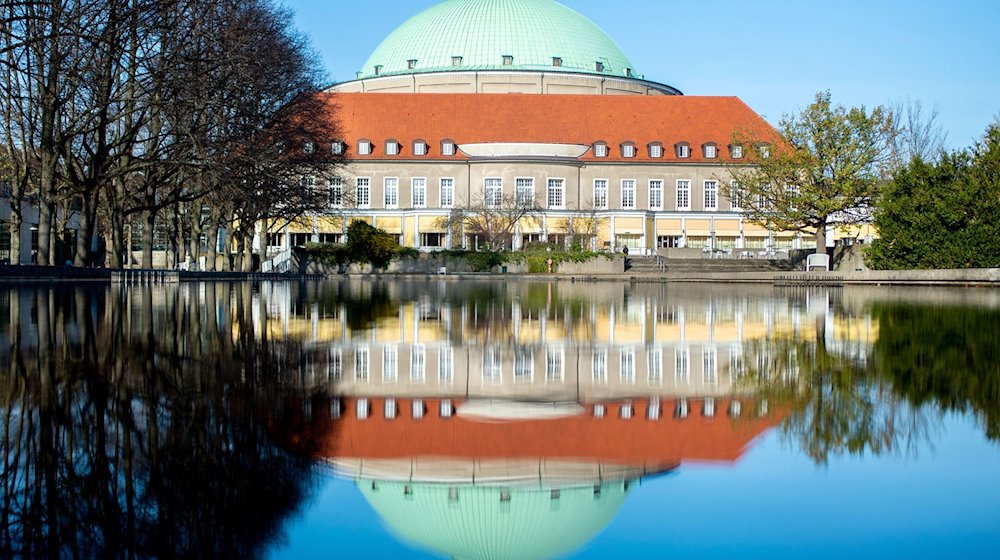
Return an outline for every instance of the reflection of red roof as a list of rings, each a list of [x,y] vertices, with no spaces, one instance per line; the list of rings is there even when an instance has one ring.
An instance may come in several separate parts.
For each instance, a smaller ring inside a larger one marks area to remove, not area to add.
[[[678,96],[477,94],[335,93],[322,95],[336,106],[341,128],[348,145],[350,159],[396,159],[410,161],[425,159],[466,159],[459,151],[453,156],[441,156],[440,143],[446,139],[459,144],[484,143],[538,143],[590,145],[600,141],[609,145],[608,157],[596,158],[590,150],[580,159],[592,162],[716,162],[729,158],[727,147],[736,132],[751,133],[762,139],[778,142],[778,135],[768,123],[736,97]],[[355,151],[359,139],[369,139],[374,145],[371,155],[358,155]],[[429,145],[426,156],[413,156],[411,143],[419,138]],[[706,160],[701,149],[706,142],[718,145],[718,159]],[[637,146],[635,158],[622,158],[620,144],[630,141]],[[677,159],[673,145],[687,142],[691,149],[689,158]],[[650,158],[646,146],[656,141],[664,146],[662,158]],[[401,144],[399,155],[385,155],[385,140],[394,139]]]
[[[712,418],[702,417],[696,401],[692,403],[690,416],[683,419],[673,417],[674,402],[661,401],[662,416],[655,420],[646,419],[646,402],[636,402],[632,419],[620,418],[621,403],[605,403],[607,413],[602,417],[586,414],[558,419],[499,422],[483,422],[456,416],[444,419],[438,415],[439,400],[424,399],[427,411],[423,418],[415,419],[411,416],[409,400],[397,399],[399,412],[395,419],[386,419],[383,413],[384,399],[369,399],[371,414],[364,420],[356,416],[356,399],[344,399],[344,415],[332,421],[320,407],[309,429],[313,434],[301,434],[307,441],[299,440],[299,447],[307,447],[320,457],[344,459],[390,459],[425,457],[481,459],[525,459],[578,460],[644,467],[662,467],[688,461],[712,461],[735,462],[757,436],[777,422],[776,415],[759,418],[746,413],[738,419],[725,415],[729,405],[728,399],[716,399],[717,415]]]

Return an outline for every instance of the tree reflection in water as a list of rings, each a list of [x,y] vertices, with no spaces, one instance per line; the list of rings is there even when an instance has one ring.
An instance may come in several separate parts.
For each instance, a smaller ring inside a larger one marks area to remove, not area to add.
[[[4,513],[0,535],[0,557],[259,557],[280,535],[283,520],[297,509],[311,488],[310,462],[279,449],[267,434],[297,420],[300,411],[283,410],[281,402],[302,402],[297,375],[307,353],[300,343],[255,338],[251,320],[255,298],[250,284],[208,284],[143,288],[47,286],[6,290],[0,303],[10,324],[0,326],[0,408],[4,464],[0,477]]]

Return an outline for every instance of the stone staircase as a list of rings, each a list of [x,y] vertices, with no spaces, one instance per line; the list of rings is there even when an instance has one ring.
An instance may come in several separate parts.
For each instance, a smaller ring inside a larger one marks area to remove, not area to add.
[[[796,270],[789,260],[743,259],[676,258],[658,260],[654,257],[629,257],[630,266],[625,272],[626,276],[645,277],[666,277],[670,278],[691,277],[724,278],[728,275],[771,274]]]

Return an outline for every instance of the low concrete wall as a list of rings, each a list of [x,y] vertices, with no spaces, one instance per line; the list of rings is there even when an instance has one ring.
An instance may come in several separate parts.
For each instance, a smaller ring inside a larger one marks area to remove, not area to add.
[[[427,253],[416,256],[393,260],[385,272],[391,274],[437,274],[442,267],[450,274],[475,273],[467,259],[450,255],[434,253]],[[619,254],[610,257],[600,256],[583,263],[565,262],[559,264],[553,274],[563,275],[608,274],[620,274],[624,272],[624,257]],[[307,262],[296,253],[293,270],[301,274],[319,274],[326,275],[349,274],[369,274],[373,272],[372,265],[351,264],[344,266],[329,266],[315,262]],[[488,272],[496,274],[529,274],[527,261],[514,261],[494,267]]]

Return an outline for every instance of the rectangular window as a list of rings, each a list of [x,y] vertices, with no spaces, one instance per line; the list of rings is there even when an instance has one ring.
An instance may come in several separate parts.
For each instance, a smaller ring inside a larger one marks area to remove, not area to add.
[[[734,145],[730,147],[731,153],[731,157],[735,159],[739,159],[743,157],[743,147],[740,145]]]
[[[551,382],[559,382],[563,381],[564,373],[564,352],[562,348],[548,348],[546,360],[546,381]]]
[[[394,208],[398,207],[398,178],[392,177],[386,177],[384,180],[384,208]]]
[[[339,155],[343,153],[343,143],[338,141],[331,144],[331,153],[334,155]]]
[[[355,381],[358,382],[367,383],[369,379],[370,365],[369,348],[365,347],[360,347],[355,350]]]
[[[501,205],[502,197],[502,178],[484,178],[484,202],[487,207],[498,207]]]
[[[343,202],[343,192],[342,179],[339,177],[333,177],[328,180],[329,196],[329,203],[333,206],[341,206]]]
[[[636,206],[636,181],[631,179],[624,179],[621,184],[621,192],[622,202],[621,207],[624,209],[634,209]]]
[[[704,181],[704,203],[706,211],[715,211],[718,207],[718,184],[716,180]]]
[[[649,146],[649,154],[651,158],[661,158],[663,151],[662,146],[657,144],[658,145],[653,145]]]
[[[731,380],[736,380],[740,378],[744,372],[745,366],[743,356],[742,345],[735,344],[730,347],[729,364],[729,374]]]
[[[454,204],[454,178],[440,178],[440,205],[444,208],[451,208]]]
[[[397,155],[398,153],[399,144],[394,141],[387,141],[385,151],[387,155]]]
[[[366,141],[360,141],[358,144],[358,151],[357,149],[359,155],[369,155],[371,152],[371,143]]]
[[[426,207],[426,178],[413,178],[411,181],[411,190],[412,206],[418,208]]]
[[[416,344],[412,346],[411,358],[410,377],[412,382],[423,383],[425,380],[426,350],[424,345],[420,344]]]
[[[657,348],[649,351],[647,355],[647,360],[648,382],[650,386],[660,386],[662,383],[662,349]]]
[[[676,187],[677,210],[690,210],[690,180],[677,180]]]
[[[425,155],[427,150],[427,145],[423,142],[418,142],[420,141],[414,143],[413,147],[413,151],[414,155],[421,156]]]
[[[343,374],[343,367],[342,352],[340,348],[333,348],[330,352],[327,370],[328,372],[328,381],[335,381],[340,380]]]
[[[534,204],[534,178],[517,178],[515,186],[517,204],[520,206],[529,206]]]
[[[455,143],[448,141],[446,141],[441,144],[442,155],[447,156],[451,156],[455,154]]]
[[[595,349],[592,360],[592,377],[595,384],[603,384],[607,383],[607,353],[606,349]]]
[[[717,157],[717,146],[713,145],[708,145],[704,147],[705,159],[712,159]]]
[[[364,177],[360,177],[356,179],[356,195],[358,207],[365,208],[370,207],[370,178]]]
[[[548,208],[560,209],[565,207],[564,192],[564,180],[560,179],[548,179],[547,204]]]
[[[663,180],[651,180],[649,183],[649,208],[653,210],[663,210]]]
[[[704,348],[703,353],[703,379],[706,384],[716,384],[718,379],[717,366],[717,352],[715,347],[709,346]]]
[[[453,350],[449,347],[439,349],[438,354],[438,375],[439,381],[443,384],[450,384],[453,379]]]
[[[690,149],[689,145],[685,144],[681,144],[676,146],[676,154],[678,158],[686,158],[690,157]]]
[[[531,349],[527,347],[519,347],[515,349],[514,372],[514,377],[515,383],[528,383],[532,381],[533,377],[533,353]]]
[[[678,385],[689,383],[690,373],[689,365],[690,359],[688,348],[677,348],[675,351],[675,383]]]
[[[594,153],[595,157],[603,158],[608,156],[608,148],[606,144],[595,144],[594,149]]]
[[[738,182],[734,180],[735,181],[731,181],[730,188],[731,206],[732,210],[737,211],[741,210],[743,207],[743,193]]]
[[[608,206],[608,181],[605,179],[594,179],[594,195],[593,197],[595,209],[606,209]]]
[[[499,384],[502,380],[501,375],[501,350],[497,347],[490,347],[485,349],[484,353],[483,376],[484,382]]]
[[[635,158],[635,146],[630,144],[628,145],[622,145],[622,153],[623,157],[628,158]]]
[[[383,350],[383,362],[382,367],[383,379],[383,383],[395,383],[398,376],[398,351],[396,347],[385,347]]]
[[[635,355],[634,351],[628,350],[621,350],[620,381],[623,384],[635,384]]]

